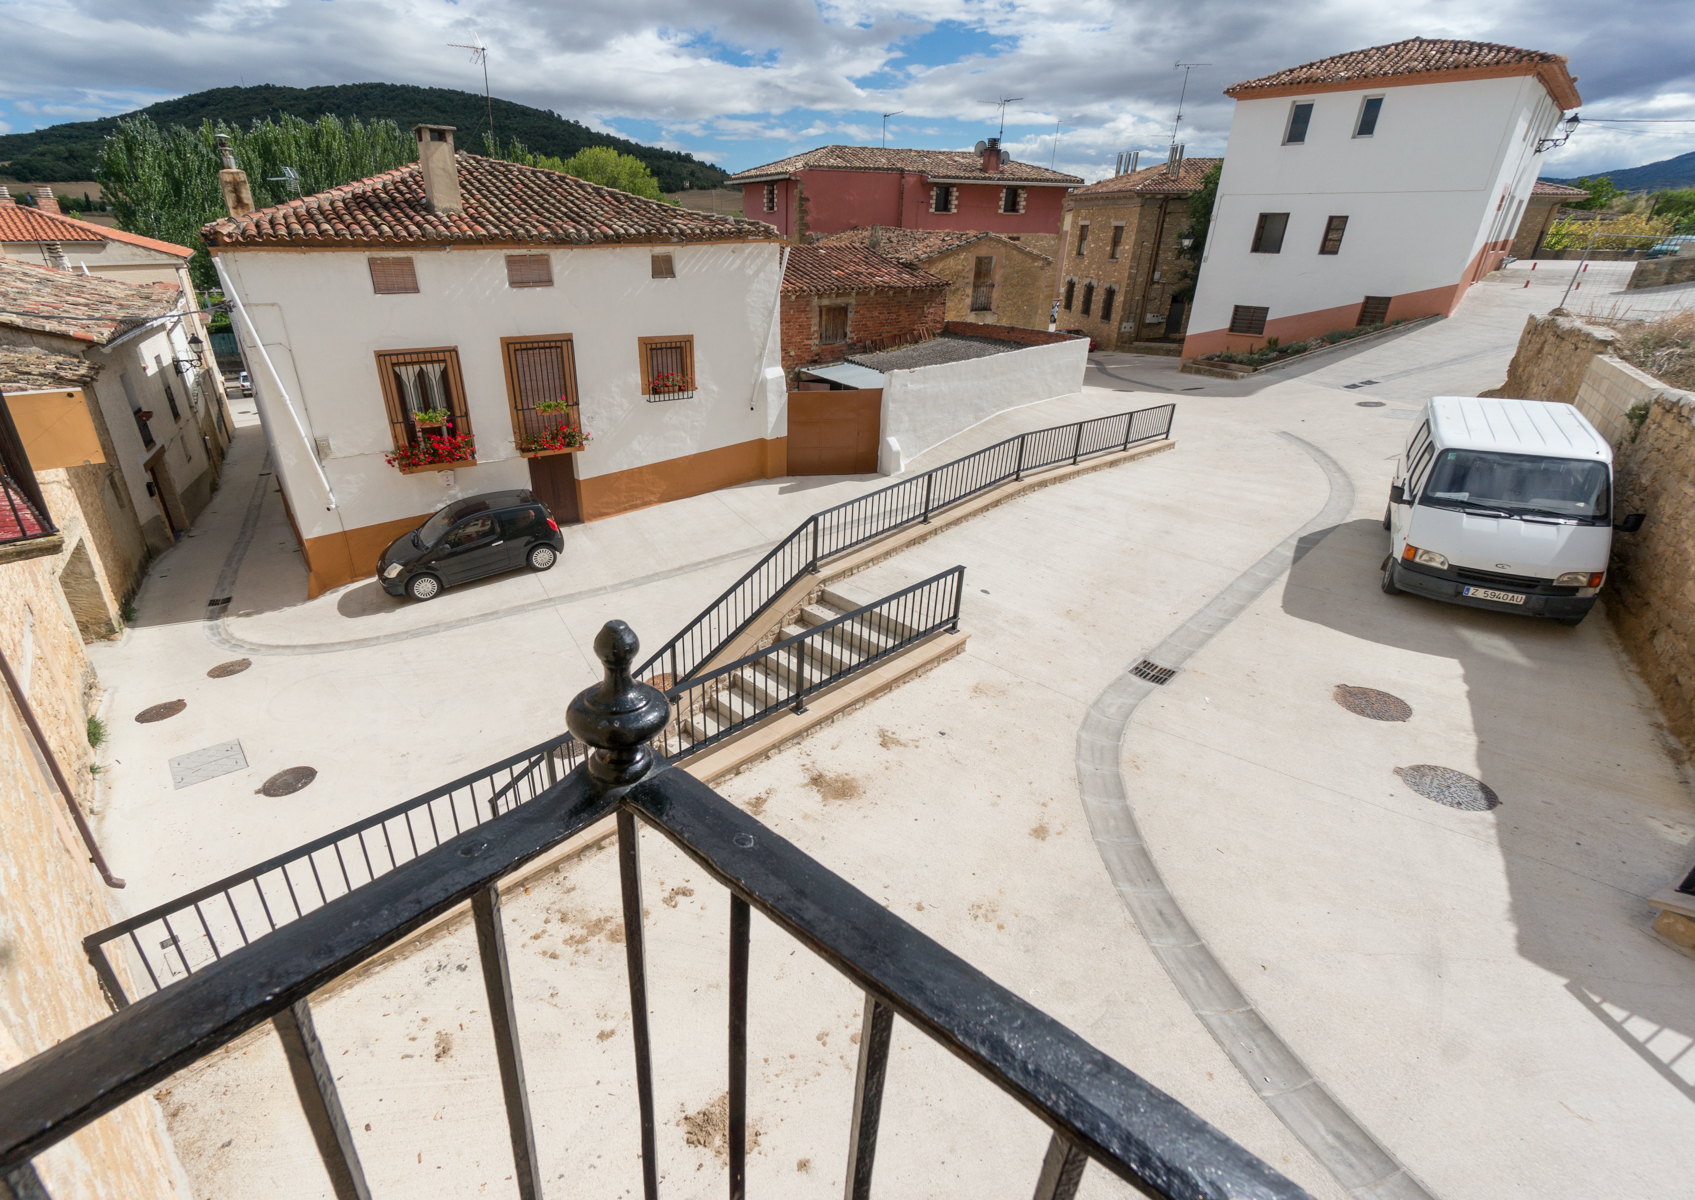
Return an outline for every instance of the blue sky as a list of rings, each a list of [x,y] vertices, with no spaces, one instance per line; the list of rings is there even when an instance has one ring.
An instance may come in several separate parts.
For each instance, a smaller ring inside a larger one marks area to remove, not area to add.
[[[494,92],[636,140],[682,149],[736,171],[830,142],[877,144],[886,111],[891,145],[961,148],[995,132],[999,96],[1022,97],[1007,110],[1006,139],[1016,157],[1094,179],[1107,175],[1118,150],[1164,153],[1182,77],[1173,61],[1206,61],[1192,76],[1180,138],[1192,156],[1222,152],[1232,106],[1221,90],[1233,82],[1335,53],[1415,36],[1469,38],[1567,54],[1585,97],[1585,116],[1660,117],[1660,123],[1585,127],[1567,148],[1548,154],[1543,174],[1558,177],[1650,162],[1695,149],[1695,4],[1621,0],[1606,9],[1450,0],[1408,0],[1395,6],[1320,2],[1300,8],[1255,0],[1190,0],[1182,6],[1109,0],[586,0],[544,8],[525,0],[168,0],[135,6],[112,0],[1,1],[8,32],[7,68],[0,80],[0,124],[17,131],[131,110],[165,97],[241,82],[304,86],[377,80],[480,90],[482,73],[447,43],[481,39],[489,48]],[[1620,35],[1639,28],[1656,30],[1651,40]]]

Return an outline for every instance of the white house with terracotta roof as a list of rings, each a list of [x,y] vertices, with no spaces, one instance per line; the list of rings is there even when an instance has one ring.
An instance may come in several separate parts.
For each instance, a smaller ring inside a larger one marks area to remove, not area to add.
[[[282,489],[302,541],[312,595],[372,574],[384,546],[453,498],[506,489],[533,488],[562,521],[590,520],[755,479],[786,475],[786,395],[777,330],[785,245],[769,225],[662,204],[552,172],[455,152],[450,127],[418,126],[419,163],[260,211],[241,210],[202,229],[228,294]]]
[[[194,251],[190,248],[62,215],[49,188],[36,189],[37,207],[21,206],[0,186],[0,256],[44,266],[103,276],[132,284],[167,283],[188,288],[187,265]]]
[[[1346,327],[1452,312],[1470,284],[1496,266],[1511,245],[1538,175],[1540,142],[1580,100],[1564,56],[1488,43],[1417,38],[1327,58],[1235,85],[1225,91],[1237,101],[1183,353],[1185,358],[1263,345],[1268,336],[1288,341]]]

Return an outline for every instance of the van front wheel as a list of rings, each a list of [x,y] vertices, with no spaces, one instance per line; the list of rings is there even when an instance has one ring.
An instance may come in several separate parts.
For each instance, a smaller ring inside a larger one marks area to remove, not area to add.
[[[1384,559],[1381,589],[1385,594],[1392,595],[1403,594],[1403,590],[1396,584],[1394,577],[1394,563],[1392,556]]]

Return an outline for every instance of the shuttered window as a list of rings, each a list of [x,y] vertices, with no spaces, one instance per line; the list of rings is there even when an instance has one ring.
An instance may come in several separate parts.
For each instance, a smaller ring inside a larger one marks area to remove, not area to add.
[[[399,294],[419,292],[413,259],[409,257],[371,257],[368,261],[374,292],[378,294]]]
[[[651,277],[657,279],[668,279],[676,277],[673,254],[654,254],[651,258]]]
[[[540,437],[559,427],[581,428],[572,335],[566,334],[539,338],[502,338],[502,346],[515,440],[521,451],[526,449],[526,441]]]
[[[819,344],[824,345],[834,345],[848,342],[849,308],[845,305],[820,306],[819,313]]]
[[[652,401],[672,400],[692,397],[696,389],[696,382],[692,335],[667,337],[643,337],[638,339],[642,393]]]
[[[505,257],[509,287],[548,287],[553,285],[550,256],[543,254],[529,255],[509,255]]]
[[[472,432],[465,401],[464,385],[456,347],[378,352],[376,358],[384,402],[394,444],[397,449],[420,444],[421,430],[434,434],[466,435]],[[429,424],[430,414],[445,413],[445,424],[438,427]],[[425,415],[425,425],[419,425],[420,414]]]
[[[1257,336],[1263,334],[1268,312],[1268,306],[1252,306],[1236,305],[1233,309],[1230,332]]]
[[[1363,301],[1356,326],[1367,326],[1387,322],[1392,296],[1366,296]]]
[[[994,307],[995,280],[994,276],[995,258],[991,256],[976,256],[974,265],[971,307],[970,312],[992,311]]]
[[[1339,254],[1348,220],[1347,216],[1332,216],[1328,217],[1324,235],[1319,252],[1322,255],[1335,255]]]

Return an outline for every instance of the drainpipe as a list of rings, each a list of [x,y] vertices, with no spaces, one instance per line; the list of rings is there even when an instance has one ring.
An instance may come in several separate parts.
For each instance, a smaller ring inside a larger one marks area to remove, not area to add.
[[[1146,307],[1158,262],[1169,197],[1162,197],[1160,203],[1160,212],[1156,224],[1151,261],[1147,269],[1141,298],[1137,308],[1135,319],[1136,324],[1132,331],[1132,343],[1141,338],[1141,332],[1145,325]]]
[[[25,694],[4,655],[0,652],[0,673],[18,706],[38,751],[48,765],[52,776],[70,812],[85,847],[107,886],[116,889],[125,888],[126,882],[112,874],[97,846],[93,835],[47,739],[36,718]]]

